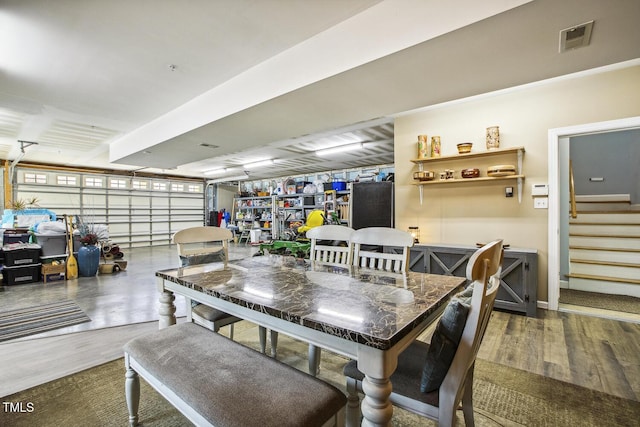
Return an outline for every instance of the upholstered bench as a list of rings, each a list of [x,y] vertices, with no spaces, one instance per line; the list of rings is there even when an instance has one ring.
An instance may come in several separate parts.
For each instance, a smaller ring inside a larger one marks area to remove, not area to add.
[[[236,426],[240,427],[259,426],[295,427],[343,425],[346,395],[335,387],[294,368],[195,324],[188,322],[166,328],[150,334],[133,339],[124,345],[126,372],[125,386],[130,425],[135,426],[138,421],[138,411],[140,395],[139,375],[197,426]]]

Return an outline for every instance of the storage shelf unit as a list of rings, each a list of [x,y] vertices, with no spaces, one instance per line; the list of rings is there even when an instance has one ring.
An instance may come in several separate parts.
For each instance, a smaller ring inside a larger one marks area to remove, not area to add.
[[[275,216],[274,211],[276,204],[275,196],[256,196],[254,197],[238,197],[234,199],[234,216],[232,219],[240,229],[257,229],[259,228],[253,227],[254,222],[258,222],[260,225],[259,229],[266,232],[270,234],[274,231],[273,226]]]
[[[308,214],[314,210],[324,210],[328,196],[324,193],[299,193],[268,196],[236,197],[234,201],[234,220],[237,225],[252,228],[254,221],[259,221],[262,231],[270,231],[272,239],[281,239],[285,230],[289,228],[293,222],[305,223]],[[349,201],[336,201],[333,209],[337,210],[342,225],[349,225]],[[350,195],[349,189],[335,192],[336,199]],[[268,212],[268,220],[262,218],[262,212]],[[266,221],[270,222],[270,227],[263,227]]]
[[[431,185],[464,184],[470,184],[480,182],[488,183],[493,181],[516,180],[518,197],[520,203],[522,199],[522,190],[523,182],[525,177],[522,172],[523,155],[525,151],[524,147],[514,147],[473,153],[469,153],[410,160],[418,166],[419,171],[424,171],[424,164],[438,164],[451,161],[462,162],[472,159],[514,155],[516,156],[517,165],[516,174],[512,175],[496,177],[489,177],[489,176],[474,178],[446,179],[443,180],[436,178],[430,181],[420,181],[413,183],[419,187],[420,203],[423,204],[423,187]]]

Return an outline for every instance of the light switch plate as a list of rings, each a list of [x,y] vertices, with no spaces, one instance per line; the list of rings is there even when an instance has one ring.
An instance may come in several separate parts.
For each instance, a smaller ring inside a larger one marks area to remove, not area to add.
[[[538,198],[534,198],[534,208],[537,209],[547,209],[548,207],[548,198],[546,197],[536,197]]]

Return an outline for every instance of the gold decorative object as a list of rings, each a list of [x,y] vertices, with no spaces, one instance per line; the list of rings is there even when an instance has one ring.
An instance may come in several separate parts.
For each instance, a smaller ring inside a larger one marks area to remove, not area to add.
[[[413,173],[413,178],[420,181],[429,181],[434,180],[435,176],[434,172],[430,171],[417,171]]]
[[[429,152],[428,144],[427,135],[418,135],[418,158],[421,159],[428,158],[430,153]]]
[[[472,147],[472,143],[470,142],[464,142],[466,143],[461,143],[457,144],[458,153],[461,154],[469,153],[471,151]]]
[[[441,143],[440,136],[432,136],[431,141],[431,157],[440,157],[441,153]]]
[[[487,175],[491,177],[498,177],[514,175],[516,174],[516,169],[514,165],[496,165],[488,167],[487,171]]]

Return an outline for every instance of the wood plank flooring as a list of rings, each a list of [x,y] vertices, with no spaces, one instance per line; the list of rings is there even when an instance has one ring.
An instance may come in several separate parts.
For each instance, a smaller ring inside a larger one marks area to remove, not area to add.
[[[82,296],[83,307],[89,316],[98,320],[84,325],[85,329],[53,332],[0,344],[0,397],[122,356],[122,344],[135,335],[157,329],[157,302],[153,272],[160,268],[171,268],[166,262],[173,259],[175,248],[168,247],[165,253],[158,249],[148,254],[138,251],[131,256],[126,276],[102,276],[89,280],[70,281],[60,290],[55,291],[43,284],[0,290],[0,310],[10,307],[12,301],[46,302],[52,293],[56,298],[61,294]],[[640,324],[588,316],[582,314],[539,310],[539,318],[532,318],[500,311],[494,311],[479,353],[479,358],[579,385],[640,402]],[[232,245],[231,256],[247,256],[254,248],[242,245]]]
[[[578,314],[539,310],[539,318],[531,318],[498,311],[494,311],[480,350],[477,357],[484,359],[625,398],[640,401],[640,324],[617,321]]]

